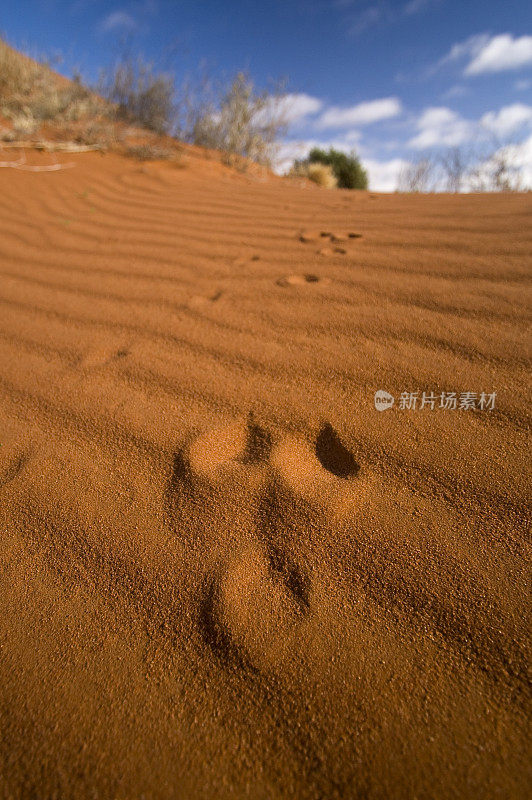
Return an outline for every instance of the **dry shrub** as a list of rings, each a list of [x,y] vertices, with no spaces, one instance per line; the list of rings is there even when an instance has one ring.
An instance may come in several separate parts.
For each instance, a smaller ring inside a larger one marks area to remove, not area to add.
[[[409,193],[425,193],[435,191],[437,182],[436,167],[435,160],[428,157],[423,157],[414,162],[406,164],[401,170],[398,177],[398,184],[397,191]]]
[[[14,128],[28,129],[32,127],[38,128],[40,122],[49,120],[60,121],[70,121],[90,117],[103,112],[104,102],[82,85],[79,76],[68,82],[62,80],[45,64],[41,64],[18,52],[0,39],[0,110],[6,118],[10,118],[13,122]]]
[[[83,121],[88,130],[82,138],[85,144],[100,144],[99,135],[109,140],[109,131],[101,127],[102,121],[126,121],[158,134],[169,133],[181,140],[221,152],[224,161],[245,170],[251,161],[268,167],[276,155],[278,143],[286,127],[285,120],[288,111],[281,89],[257,91],[247,74],[239,73],[229,82],[205,82],[198,93],[188,83],[184,84],[177,101],[174,80],[170,74],[158,71],[141,57],[121,56],[115,64],[101,73],[99,83],[94,91],[89,91],[77,77],[71,82],[64,81],[48,67],[24,56],[0,40],[0,112],[13,121],[15,127],[28,134],[48,119],[64,131]],[[143,157],[141,148],[137,157]],[[165,157],[161,151],[156,157]]]
[[[4,41],[0,40],[0,100],[3,106],[12,96],[23,96],[29,94],[38,78],[39,71],[38,64],[23,56],[13,49]]]
[[[101,72],[97,92],[110,103],[119,119],[137,123],[146,128],[160,134],[169,132],[174,123],[174,96],[175,92],[174,81],[170,74],[156,73],[152,64],[146,62],[140,56],[135,59],[125,55],[116,62],[114,66]]]
[[[38,128],[38,123],[31,114],[23,114],[12,117],[13,131],[16,139],[32,136]]]
[[[108,149],[120,144],[124,138],[124,133],[118,124],[104,117],[96,117],[80,124],[76,122],[72,123],[70,122],[62,124],[60,128],[63,138],[71,140],[80,145],[93,146],[98,146],[103,149]]]
[[[317,163],[309,163],[306,168],[307,176],[310,180],[318,185],[328,189],[337,188],[337,180],[331,166]]]
[[[300,161],[296,161],[289,173],[289,177],[302,178],[310,180],[318,185],[328,189],[337,188],[337,179],[331,166],[318,163],[311,163]]]
[[[128,145],[124,151],[127,156],[143,161],[148,160],[168,160],[174,157],[174,153],[169,149],[160,146],[156,144],[146,144]]]
[[[269,167],[276,154],[279,140],[285,129],[286,110],[282,102],[283,95],[280,89],[257,92],[250,78],[244,73],[239,73],[227,84],[215,85],[204,79],[197,91],[187,83],[181,92],[178,104],[178,137],[193,144],[224,153],[224,161],[245,168],[249,160]]]

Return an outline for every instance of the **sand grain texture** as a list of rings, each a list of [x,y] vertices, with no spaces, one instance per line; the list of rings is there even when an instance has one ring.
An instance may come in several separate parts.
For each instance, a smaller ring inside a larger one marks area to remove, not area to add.
[[[529,777],[526,721],[530,711],[528,601],[529,407],[531,196],[385,196],[297,187],[277,179],[257,180],[199,158],[183,166],[138,163],[112,155],[72,155],[76,168],[51,174],[2,170],[0,233],[0,796],[7,798],[433,798],[523,798]],[[498,392],[495,411],[374,410],[373,395],[380,388],[399,396],[402,391]]]

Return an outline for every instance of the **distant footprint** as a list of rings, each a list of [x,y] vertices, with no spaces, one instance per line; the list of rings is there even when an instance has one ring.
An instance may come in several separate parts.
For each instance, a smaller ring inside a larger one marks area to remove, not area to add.
[[[79,361],[79,366],[83,369],[90,370],[97,369],[123,359],[129,355],[129,348],[125,346],[117,348],[109,347],[105,346],[93,348],[86,353]]]
[[[351,232],[333,232],[328,236],[332,242],[338,243],[343,242],[347,242],[351,240],[362,238],[362,234]]]
[[[330,241],[333,244],[346,243],[356,239],[362,238],[362,233],[350,232],[323,230],[321,231],[311,230],[311,231],[302,231],[299,236],[300,241],[304,243],[316,243],[325,239]]]
[[[304,286],[310,284],[319,284],[325,285],[329,283],[328,279],[323,279],[316,275],[311,273],[305,273],[301,274],[294,274],[281,278],[276,281],[277,285],[282,287],[297,286]]]
[[[30,458],[30,451],[17,444],[10,444],[0,443],[0,489],[15,480],[22,472],[26,466]]]
[[[260,255],[256,254],[252,254],[248,256],[241,256],[237,258],[233,261],[233,266],[239,267],[243,267],[251,262],[258,262],[260,259]]]
[[[216,290],[213,294],[209,295],[193,295],[188,302],[188,306],[191,308],[197,308],[210,305],[217,302],[223,295],[223,290]]]
[[[307,243],[319,241],[322,234],[317,230],[303,230],[299,235],[300,242]]]

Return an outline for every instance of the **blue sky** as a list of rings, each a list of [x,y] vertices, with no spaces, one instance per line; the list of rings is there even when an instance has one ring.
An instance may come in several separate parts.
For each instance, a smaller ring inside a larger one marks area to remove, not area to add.
[[[260,86],[272,78],[288,78],[291,95],[291,126],[284,154],[286,161],[314,144],[334,145],[344,149],[355,148],[368,168],[373,189],[393,189],[401,164],[429,152],[452,146],[488,146],[490,141],[512,142],[532,183],[532,5],[519,0],[272,0],[265,3],[230,1],[128,0],[20,0],[4,3],[0,15],[0,30],[12,44],[46,56],[62,55],[59,71],[69,74],[75,67],[93,79],[99,67],[112,60],[121,37],[128,33],[146,57],[172,65],[178,79],[204,62],[211,72],[229,74],[245,67]]]

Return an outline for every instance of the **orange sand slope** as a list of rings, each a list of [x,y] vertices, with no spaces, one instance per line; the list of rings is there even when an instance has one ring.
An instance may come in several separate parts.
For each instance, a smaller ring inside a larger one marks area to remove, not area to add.
[[[1,798],[388,798],[524,798],[527,756],[525,733],[530,696],[527,678],[527,438],[530,401],[526,359],[532,196],[391,196],[328,191],[234,173],[212,162],[143,165],[117,156],[69,155],[76,167],[51,174],[1,170],[0,225],[0,726]],[[402,391],[497,393],[494,410],[400,409]],[[394,408],[379,414],[372,403],[378,388],[395,396]],[[28,154],[28,162],[44,163],[47,157]]]

